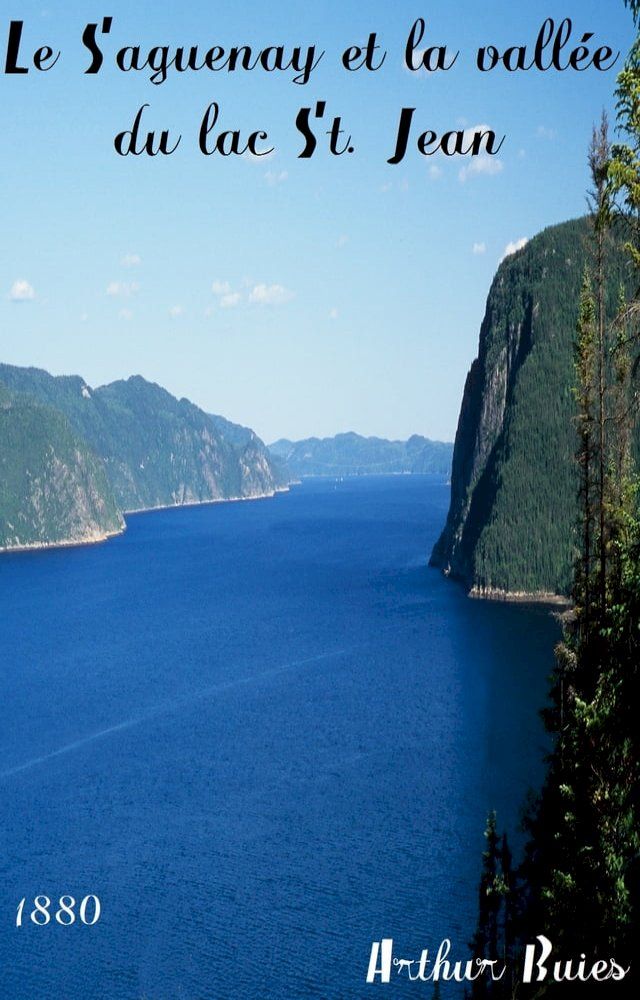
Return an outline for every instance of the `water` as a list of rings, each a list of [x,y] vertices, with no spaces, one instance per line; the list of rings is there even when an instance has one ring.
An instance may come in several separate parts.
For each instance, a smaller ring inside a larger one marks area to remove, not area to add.
[[[131,517],[127,534],[102,546],[5,556],[0,559],[1,616],[0,785],[3,819],[0,883],[0,997],[4,1000],[62,1000],[356,998],[372,995],[431,997],[430,985],[365,987],[371,941],[393,936],[398,955],[411,958],[448,937],[461,958],[472,930],[486,812],[496,806],[500,821],[515,830],[522,796],[539,779],[543,733],[536,713],[544,698],[556,629],[546,610],[473,602],[424,563],[447,512],[448,489],[423,476],[306,483],[272,500],[165,511]],[[28,918],[16,929],[16,908],[22,897],[73,895],[78,901],[91,892],[99,896],[103,913],[97,926],[35,926]]]

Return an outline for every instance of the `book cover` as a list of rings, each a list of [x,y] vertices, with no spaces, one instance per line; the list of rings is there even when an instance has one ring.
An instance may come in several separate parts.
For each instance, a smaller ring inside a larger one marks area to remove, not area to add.
[[[637,0],[350,2],[146,3],[10,0],[0,14],[2,229],[0,263],[0,799],[0,1000],[361,1000],[365,998],[619,998],[637,995],[635,959],[640,901],[639,761],[640,541],[637,410],[640,261],[640,5]]]

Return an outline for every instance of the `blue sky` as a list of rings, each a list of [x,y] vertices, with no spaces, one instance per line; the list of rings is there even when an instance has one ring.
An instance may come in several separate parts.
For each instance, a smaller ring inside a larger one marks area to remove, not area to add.
[[[604,106],[612,110],[616,72],[477,73],[474,54],[480,45],[533,44],[543,19],[573,17],[576,44],[584,32],[626,54],[634,33],[622,0],[487,0],[434,0],[415,2],[278,2],[35,3],[8,0],[0,17],[1,66],[10,19],[24,20],[23,51],[48,43],[63,54],[50,73],[0,77],[1,156],[3,237],[0,258],[0,358],[9,363],[41,366],[57,374],[79,372],[93,385],[139,373],[213,411],[252,426],[266,439],[330,434],[346,429],[398,438],[416,433],[453,439],[465,375],[474,356],[489,285],[504,249],[554,223],[583,213],[587,183],[586,150],[593,122]],[[305,87],[292,82],[293,73],[171,73],[164,84],[154,87],[147,72],[121,74],[114,65],[115,51],[125,45],[242,45],[315,45],[326,54]],[[417,132],[488,126],[507,138],[498,157],[469,172],[470,160],[421,157],[413,146],[402,164],[389,166],[401,107],[416,107]],[[221,128],[266,129],[277,152],[270,159],[203,157],[196,146],[200,119],[211,100],[221,105]],[[294,126],[297,109],[325,99],[328,118],[342,114],[355,154],[334,158],[321,146],[310,161],[297,159],[303,143]],[[173,157],[117,157],[112,137],[129,126],[142,103],[149,103],[148,128],[168,128],[183,141]],[[425,16],[428,44],[446,44],[461,56],[448,74],[412,74],[403,67],[404,46],[412,23]],[[381,71],[347,74],[339,63],[346,46],[364,42],[372,30],[388,56]],[[102,42],[106,60],[98,76],[83,75],[90,58],[80,41],[85,24],[107,15],[114,17],[111,35]]]

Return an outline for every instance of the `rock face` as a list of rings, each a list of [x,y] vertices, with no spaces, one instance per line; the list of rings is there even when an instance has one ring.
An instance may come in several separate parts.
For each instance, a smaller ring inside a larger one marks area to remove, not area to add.
[[[466,379],[453,456],[451,504],[445,528],[433,551],[430,562],[463,583],[477,596],[565,595],[569,590],[574,558],[574,526],[576,522],[576,487],[572,352],[581,282],[588,255],[589,223],[579,219],[544,231],[502,263],[491,286],[480,334],[479,351]],[[609,262],[608,307],[613,315],[620,285],[627,273],[622,253],[612,249]]]
[[[287,465],[271,454],[268,448],[258,436],[249,428],[233,423],[218,415],[209,415],[220,437],[237,453],[240,476],[238,484],[239,496],[263,495],[287,487],[290,481],[290,474]]]
[[[351,432],[324,439],[312,438],[296,442],[282,439],[268,446],[272,455],[285,462],[292,475],[297,477],[314,476],[341,476],[383,474],[434,474],[448,477],[451,468],[452,444],[436,442],[415,434],[407,441],[391,441],[374,437],[367,438]]]
[[[78,376],[56,378],[43,371],[0,365],[6,429],[12,428],[11,436],[3,435],[3,461],[16,473],[3,486],[0,496],[0,523],[5,523],[4,547],[91,540],[123,529],[121,511],[229,499],[270,495],[287,484],[284,472],[273,465],[266,448],[253,431],[209,415],[185,399],[178,400],[163,389],[138,376],[93,390]],[[12,534],[16,517],[21,528]],[[19,419],[23,419],[23,432],[18,434]]]
[[[0,401],[0,549],[44,546],[54,540],[59,544],[99,541],[122,530],[124,523],[101,463],[72,430],[67,420],[60,414],[25,399],[11,398],[5,393]]]

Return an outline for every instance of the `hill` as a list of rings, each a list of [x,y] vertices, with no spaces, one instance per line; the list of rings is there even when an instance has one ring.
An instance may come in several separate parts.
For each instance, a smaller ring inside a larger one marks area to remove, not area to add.
[[[292,475],[299,478],[307,476],[341,476],[383,474],[432,474],[448,477],[451,469],[452,445],[427,439],[416,434],[407,441],[391,441],[375,437],[366,437],[350,432],[323,439],[311,438],[295,442],[287,439],[281,439],[268,446],[272,455],[284,462]]]
[[[287,484],[284,471],[272,462],[267,448],[252,430],[209,415],[186,399],[177,399],[161,387],[138,376],[93,389],[79,376],[55,377],[40,369],[0,365],[0,386],[4,386],[2,454],[6,476],[0,496],[0,524],[4,524],[5,546],[30,543],[53,544],[103,537],[123,527],[119,512],[234,498],[249,498],[270,495]]]
[[[570,588],[575,555],[576,491],[573,351],[581,282],[588,255],[589,222],[583,218],[546,229],[500,265],[490,290],[480,333],[479,350],[466,379],[453,455],[451,503],[446,526],[431,555],[431,563],[461,581],[475,594],[487,596],[566,595]],[[614,315],[621,283],[627,278],[627,265],[618,247],[609,250],[608,310]]]
[[[101,463],[73,430],[64,416],[25,398],[0,390],[0,549],[43,546],[54,540],[59,544],[98,541],[122,530],[124,523]]]

